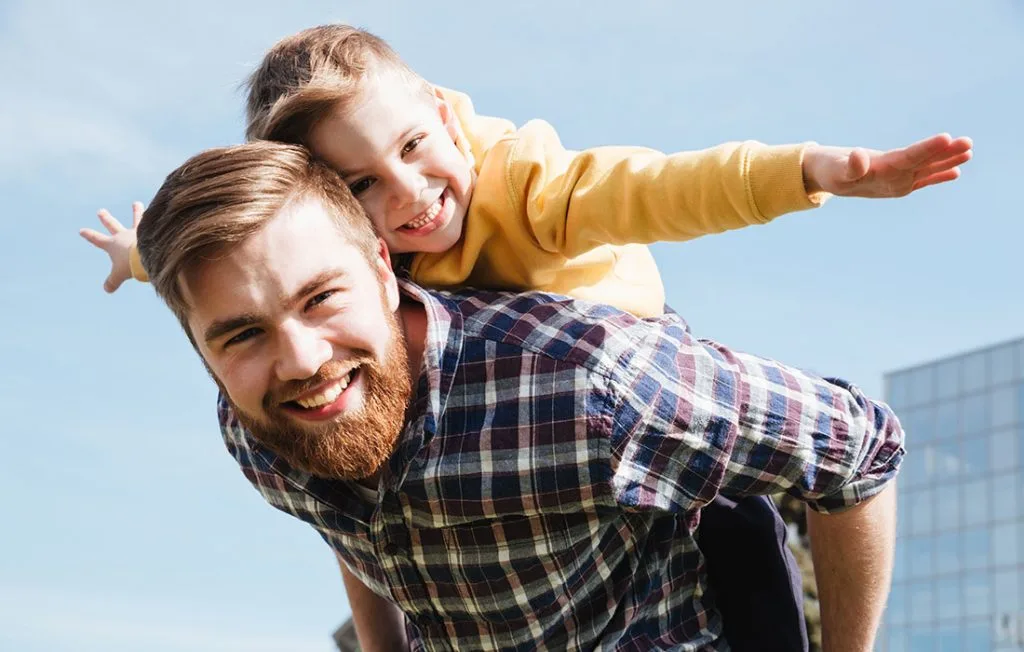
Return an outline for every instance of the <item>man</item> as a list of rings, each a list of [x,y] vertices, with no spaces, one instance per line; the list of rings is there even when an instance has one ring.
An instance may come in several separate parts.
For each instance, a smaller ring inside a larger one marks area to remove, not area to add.
[[[179,319],[221,390],[220,417],[225,440],[247,477],[271,504],[315,526],[338,558],[363,649],[728,650],[694,533],[702,507],[722,492],[737,496],[789,491],[815,508],[809,517],[823,609],[826,650],[869,650],[888,588],[894,528],[893,480],[902,457],[902,432],[892,414],[843,381],[827,380],[694,338],[677,315],[642,321],[615,309],[540,293],[429,292],[395,278],[386,249],[339,178],[299,148],[268,142],[202,152],[168,176],[139,226],[139,250],[154,287]]]

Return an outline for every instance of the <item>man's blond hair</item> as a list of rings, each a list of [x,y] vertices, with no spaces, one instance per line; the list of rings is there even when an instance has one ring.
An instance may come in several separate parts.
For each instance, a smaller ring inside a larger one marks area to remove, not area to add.
[[[384,40],[364,30],[346,25],[335,24],[310,28],[279,41],[267,53],[248,81],[246,139],[251,140],[272,140],[296,144],[305,144],[310,133],[318,123],[338,107],[358,96],[362,89],[364,80],[370,75],[387,73],[398,74],[416,92],[431,97],[433,89],[426,81],[412,70]]]
[[[221,256],[251,236],[287,207],[304,200],[319,201],[334,219],[339,229],[369,261],[376,255],[378,242],[370,221],[360,205],[337,174],[316,159],[303,147],[263,141],[207,150],[193,157],[169,174],[144,214],[138,228],[138,248],[143,265],[156,291],[176,315],[189,337],[193,337],[188,324],[189,307],[182,285],[184,275],[202,263]]]

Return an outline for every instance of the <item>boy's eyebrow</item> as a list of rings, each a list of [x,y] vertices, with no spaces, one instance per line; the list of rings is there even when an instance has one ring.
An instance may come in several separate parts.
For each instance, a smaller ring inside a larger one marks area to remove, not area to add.
[[[238,315],[225,319],[213,321],[204,331],[204,340],[208,344],[233,331],[259,323],[266,317],[252,312]],[[346,276],[345,270],[340,268],[330,268],[321,272],[309,280],[296,292],[290,297],[285,297],[283,302],[289,306],[296,304],[319,287],[333,280]]]
[[[419,129],[419,125],[416,124],[404,130],[396,137],[392,140],[392,146],[399,145],[409,138],[412,133]],[[340,169],[336,171],[339,176],[344,179],[353,176],[357,176],[362,174],[362,170],[359,168],[354,169]]]

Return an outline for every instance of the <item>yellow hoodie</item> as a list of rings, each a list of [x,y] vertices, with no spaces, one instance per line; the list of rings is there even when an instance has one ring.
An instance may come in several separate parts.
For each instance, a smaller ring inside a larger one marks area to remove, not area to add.
[[[801,163],[807,145],[767,146],[756,142],[728,143],[706,150],[667,155],[650,149],[634,147],[601,147],[578,152],[565,149],[551,125],[536,119],[518,129],[508,120],[476,115],[469,97],[454,91],[439,89],[454,110],[463,133],[457,144],[472,162],[477,176],[461,239],[447,252],[414,254],[410,268],[411,279],[421,286],[442,289],[470,287],[519,291],[541,290],[612,305],[642,317],[661,315],[664,305],[664,288],[647,244],[656,241],[680,241],[765,222],[783,214],[815,207],[825,200],[827,193],[806,193]],[[134,278],[148,280],[134,249],[130,258]]]

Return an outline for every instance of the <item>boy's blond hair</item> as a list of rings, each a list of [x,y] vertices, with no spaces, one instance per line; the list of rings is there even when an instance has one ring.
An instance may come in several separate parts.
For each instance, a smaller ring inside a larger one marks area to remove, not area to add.
[[[358,96],[366,76],[383,72],[397,73],[415,89],[433,97],[433,88],[409,67],[385,41],[367,31],[347,25],[336,24],[310,28],[279,41],[267,53],[248,81],[246,139],[251,140],[270,140],[304,145],[311,130],[337,107]]]

